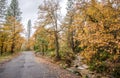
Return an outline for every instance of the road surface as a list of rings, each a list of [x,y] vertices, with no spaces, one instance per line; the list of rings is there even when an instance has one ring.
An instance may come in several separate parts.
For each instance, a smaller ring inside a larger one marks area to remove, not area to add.
[[[14,59],[0,67],[0,78],[60,78],[57,76],[57,72],[53,71],[50,69],[49,69],[48,65],[46,65],[42,63],[37,63],[35,60],[34,54],[31,52],[23,52],[20,56]]]

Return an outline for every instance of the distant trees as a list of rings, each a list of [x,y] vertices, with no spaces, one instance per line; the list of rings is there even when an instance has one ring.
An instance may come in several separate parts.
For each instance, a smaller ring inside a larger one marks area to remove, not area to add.
[[[26,34],[27,38],[26,49],[26,50],[30,50],[32,45],[31,44],[32,40],[31,42],[31,37],[32,27],[31,20],[28,20],[27,29],[27,33]]]
[[[32,24],[31,26],[31,20],[28,21],[27,30],[27,38],[29,41],[31,34],[31,28]]]
[[[55,46],[53,44],[53,42],[51,43],[51,41],[53,41],[54,38],[52,38],[53,35],[52,34],[50,34],[51,32],[48,32],[48,30],[43,27],[43,26],[37,27],[37,29],[34,35],[35,38],[35,50],[38,51],[42,52],[43,55],[45,55],[45,53],[47,52],[48,48],[49,50],[52,48],[53,48],[51,45]],[[51,36],[50,35],[51,35]],[[52,40],[51,39],[52,39]]]

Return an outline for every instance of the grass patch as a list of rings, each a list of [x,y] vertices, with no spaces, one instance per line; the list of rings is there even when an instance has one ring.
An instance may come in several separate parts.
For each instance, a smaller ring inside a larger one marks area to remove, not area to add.
[[[2,63],[10,60],[20,54],[19,53],[18,51],[17,53],[11,54],[6,54],[2,56],[0,56],[0,63]]]
[[[7,55],[3,56],[0,56],[0,63],[5,62],[3,61],[7,61],[12,58],[12,55]]]

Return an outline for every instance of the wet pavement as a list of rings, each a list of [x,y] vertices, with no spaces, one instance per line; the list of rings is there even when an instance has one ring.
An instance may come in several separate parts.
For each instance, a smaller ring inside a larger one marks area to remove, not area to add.
[[[60,78],[57,76],[57,72],[53,71],[54,70],[49,69],[49,66],[42,63],[38,63],[35,61],[35,57],[33,52],[22,52],[20,56],[16,58],[15,58],[9,62],[5,64],[2,66],[0,66],[0,78]]]

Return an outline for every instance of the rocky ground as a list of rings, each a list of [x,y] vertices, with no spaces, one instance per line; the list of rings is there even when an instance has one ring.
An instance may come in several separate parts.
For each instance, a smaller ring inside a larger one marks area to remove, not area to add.
[[[58,72],[56,73],[60,76],[57,78],[81,78],[81,77],[76,75],[76,74],[73,73],[68,70],[66,70],[62,68],[52,60],[48,58],[44,57],[40,55],[39,56],[35,56],[37,57],[35,58],[38,64],[39,63],[43,63],[43,64],[48,66],[49,69],[53,72]]]
[[[83,63],[84,58],[79,56],[76,56],[76,60],[74,60],[74,65],[71,67],[70,68],[66,68],[66,70],[74,74],[74,76],[69,75],[69,73],[68,73],[68,78],[74,78],[74,77],[77,77],[77,76],[75,76],[75,75],[78,75],[78,78],[111,78],[106,76],[106,75],[102,75],[91,71],[88,68],[90,67],[84,63]],[[38,55],[36,59],[41,62],[46,63],[46,64],[49,64],[49,66],[53,66],[55,70],[58,70],[59,74],[62,74],[62,73],[64,74],[65,72],[61,72],[59,71],[60,69],[58,69],[59,68],[59,65],[57,65],[58,64],[53,61],[53,60],[51,60],[50,58],[39,55]],[[66,76],[64,75],[65,77],[64,78],[66,78]],[[54,64],[55,63],[55,64]],[[63,68],[62,68],[63,69]],[[69,77],[70,76],[70,77]]]

